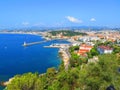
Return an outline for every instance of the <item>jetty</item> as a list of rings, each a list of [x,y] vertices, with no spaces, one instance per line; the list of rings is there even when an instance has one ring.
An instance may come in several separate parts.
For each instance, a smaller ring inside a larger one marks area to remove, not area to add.
[[[44,48],[62,48],[69,47],[69,44],[63,44],[55,43],[53,44],[52,44],[48,46],[44,46]]]
[[[56,43],[52,44],[48,46],[43,46],[46,48],[59,48],[59,53],[61,53],[63,61],[64,61],[64,64],[65,70],[68,70],[69,65],[70,61],[69,60],[71,56],[69,52],[69,49],[70,45],[68,44],[61,44]]]
[[[44,41],[32,42],[28,43],[24,42],[25,43],[21,46],[27,47],[26,46],[36,45],[34,44],[40,44],[48,41],[50,40],[44,40]]]

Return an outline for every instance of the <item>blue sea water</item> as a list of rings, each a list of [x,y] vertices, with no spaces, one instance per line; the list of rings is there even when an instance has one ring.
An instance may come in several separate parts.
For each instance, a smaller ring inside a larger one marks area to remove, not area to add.
[[[42,47],[45,46],[49,45],[53,43],[68,43],[67,41],[61,40],[57,40],[49,41],[41,44],[31,45],[33,46],[23,47],[22,45],[24,41],[28,42],[43,41],[44,39],[40,36],[31,35],[25,34],[0,34],[0,81],[5,81],[17,74],[21,74],[29,72],[37,72],[42,73],[46,72],[47,68],[54,67],[58,67],[61,61],[61,60],[58,53],[58,49],[56,48],[46,48]],[[0,90],[4,89],[0,87]]]

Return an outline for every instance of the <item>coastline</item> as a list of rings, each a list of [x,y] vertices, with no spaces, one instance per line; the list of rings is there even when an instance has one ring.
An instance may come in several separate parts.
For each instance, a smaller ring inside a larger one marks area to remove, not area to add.
[[[66,70],[68,65],[69,59],[67,55],[67,53],[68,52],[64,51],[65,47],[64,50],[62,46],[63,51],[61,51],[63,58],[61,59],[65,62],[64,63]],[[14,32],[10,33],[9,32],[5,33],[0,33],[1,34],[27,34],[40,36],[42,37],[42,35],[39,35],[31,33],[12,33]],[[8,80],[9,81],[1,82],[2,87],[3,86],[7,86],[11,81],[13,77]],[[61,49],[62,48],[59,48],[59,53]],[[57,39],[56,38],[56,40],[57,40]],[[64,40],[64,39],[63,38],[63,40]]]
[[[62,39],[58,38],[54,39],[46,37],[46,33],[48,32],[40,32],[26,31],[27,32],[21,31],[14,31],[8,32],[6,31],[2,32],[4,31],[0,31],[0,34],[27,34],[32,35],[39,36],[44,39],[47,40],[65,40],[71,43],[74,42],[68,39]]]
[[[64,63],[65,70],[68,70],[69,62],[70,56],[68,55],[66,50],[63,50],[63,48],[58,48],[60,49],[59,52],[60,54],[61,52],[61,56]],[[8,81],[2,82],[0,82],[0,86],[6,87],[7,85],[11,83],[11,82],[14,78],[15,77],[11,77]],[[42,75],[41,73],[40,75]]]
[[[62,59],[64,63],[65,70],[67,70],[69,65],[69,60],[71,56],[69,52],[69,46],[70,48],[69,44],[51,44],[53,45],[45,46],[43,47],[48,48],[59,48],[59,53],[61,53]]]
[[[64,63],[65,70],[68,70],[69,63],[70,57],[67,52],[68,51],[62,50],[60,47],[59,53],[61,53],[62,59]]]
[[[69,62],[70,57],[69,56],[66,51],[66,50],[61,49],[63,48],[58,48],[60,49],[59,52],[60,54],[61,52],[61,56],[64,63],[65,70],[68,70]],[[7,85],[11,83],[11,82],[14,78],[15,77],[11,77],[8,81],[2,82],[0,82],[0,86],[6,87]],[[41,73],[40,75],[42,75]]]
[[[14,77],[10,78],[8,81],[2,82],[0,82],[0,86],[6,87],[7,85],[11,83],[11,81],[15,78]]]
[[[40,34],[29,32],[0,32],[0,34],[27,34],[31,35],[40,36],[43,38],[45,38]]]

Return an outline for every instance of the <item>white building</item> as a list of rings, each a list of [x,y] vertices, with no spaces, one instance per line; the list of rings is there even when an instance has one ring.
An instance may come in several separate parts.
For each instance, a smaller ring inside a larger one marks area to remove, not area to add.
[[[86,36],[84,37],[79,38],[80,41],[85,42],[96,41],[101,39],[99,37],[95,37],[94,35],[94,37]]]
[[[110,46],[104,46],[102,45],[98,47],[97,50],[98,50],[100,54],[111,54],[113,52],[113,48],[108,47]]]

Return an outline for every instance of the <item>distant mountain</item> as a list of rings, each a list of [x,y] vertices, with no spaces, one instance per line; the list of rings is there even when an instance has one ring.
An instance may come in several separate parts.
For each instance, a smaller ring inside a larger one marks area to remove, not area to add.
[[[41,31],[48,30],[96,30],[94,31],[98,30],[96,31],[101,30],[120,30],[120,28],[111,28],[104,26],[73,26],[69,27],[71,26],[67,27],[44,27],[36,26],[33,26],[29,27],[15,27],[5,28],[1,28],[0,30],[26,30],[24,31],[29,30],[43,30]]]

